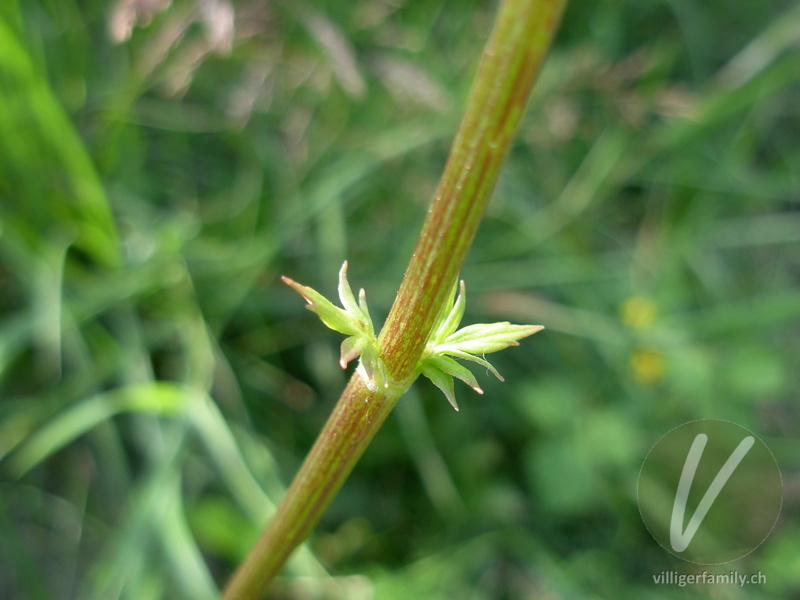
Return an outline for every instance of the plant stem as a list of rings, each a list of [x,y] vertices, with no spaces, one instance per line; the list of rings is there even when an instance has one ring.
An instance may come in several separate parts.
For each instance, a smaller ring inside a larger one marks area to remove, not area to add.
[[[505,0],[502,4],[472,89],[467,107],[427,218],[398,294],[380,336],[382,357],[393,377],[401,381],[411,374],[424,347],[437,316],[460,270],[489,200],[504,160],[509,150],[535,78],[557,28],[566,0]]]
[[[261,589],[281,568],[291,553],[308,535],[329,503],[338,491],[360,456],[395,404],[402,392],[391,394],[369,391],[360,376],[354,376],[350,380],[328,421],[308,455],[272,519],[226,589],[223,599],[246,599],[257,598]]]
[[[257,599],[268,582],[275,576],[295,547],[306,538],[401,395],[414,381],[417,365],[437,317],[445,303],[479,225],[521,117],[535,77],[555,34],[566,0],[505,0],[502,4],[480,66],[463,119],[416,248],[385,325],[379,337],[380,350],[391,379],[386,389],[370,390],[358,372],[354,374],[269,525],[228,584],[222,600]]]

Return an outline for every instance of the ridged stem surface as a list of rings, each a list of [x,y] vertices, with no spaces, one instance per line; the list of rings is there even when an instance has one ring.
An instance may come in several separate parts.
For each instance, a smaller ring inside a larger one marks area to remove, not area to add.
[[[566,0],[505,0],[501,5],[450,154],[418,242],[385,325],[379,336],[380,353],[390,376],[389,387],[371,391],[358,372],[354,374],[268,526],[228,584],[222,600],[258,599],[269,581],[279,572],[291,552],[307,537],[404,391],[413,381],[417,365],[437,317],[447,299],[475,235],[528,100],[532,85],[557,28]]]

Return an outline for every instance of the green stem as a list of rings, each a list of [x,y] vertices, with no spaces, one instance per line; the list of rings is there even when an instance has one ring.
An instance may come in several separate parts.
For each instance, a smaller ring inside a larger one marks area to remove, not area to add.
[[[262,587],[277,574],[291,553],[308,535],[347,477],[360,456],[395,404],[402,391],[391,394],[373,392],[366,388],[361,376],[353,376],[345,389],[327,423],[305,460],[277,511],[246,559],[238,569],[223,595],[224,599],[254,599],[259,597]]]
[[[277,574],[292,551],[306,538],[403,392],[411,385],[424,347],[472,242],[520,120],[534,80],[555,33],[566,0],[505,0],[502,4],[479,69],[463,119],[429,213],[398,294],[379,339],[381,354],[392,380],[386,389],[370,390],[357,372],[351,379],[269,525],[226,587],[222,600],[257,599],[268,582]]]
[[[467,107],[427,218],[398,294],[380,336],[382,357],[394,379],[402,381],[411,374],[426,343],[437,316],[459,272],[479,225],[524,110],[533,82],[557,28],[566,0],[505,0],[502,4],[471,93]]]

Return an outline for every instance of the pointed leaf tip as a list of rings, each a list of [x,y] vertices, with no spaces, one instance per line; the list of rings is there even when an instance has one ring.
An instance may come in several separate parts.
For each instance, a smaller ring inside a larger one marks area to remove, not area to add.
[[[445,396],[453,408],[457,411],[459,410],[457,402],[455,398],[454,390],[453,377],[443,371],[436,365],[427,361],[423,361],[421,368],[422,374],[430,380]]]
[[[338,294],[343,307],[347,312],[355,317],[359,316],[360,310],[351,289],[347,276],[347,270],[348,264],[345,260],[339,272]]]
[[[289,286],[302,296],[309,304],[313,304],[313,300],[311,296],[308,292],[311,288],[304,286],[287,276],[281,275],[282,282]]]
[[[361,312],[361,314],[365,322],[365,325],[370,335],[374,336],[374,328],[367,304],[365,291],[362,287],[359,292],[358,302],[358,306]]]
[[[361,332],[360,323],[344,310],[336,306],[311,287],[304,286],[283,275],[282,280],[296,291],[306,300],[308,304],[307,309],[314,311],[328,327],[336,331],[349,335],[356,335]]]

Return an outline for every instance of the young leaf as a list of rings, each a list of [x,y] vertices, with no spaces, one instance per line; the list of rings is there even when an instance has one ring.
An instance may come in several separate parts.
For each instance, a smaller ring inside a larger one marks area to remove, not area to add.
[[[301,285],[288,277],[282,275],[281,280],[291,287],[301,295],[308,303],[307,308],[315,312],[328,327],[334,330],[347,335],[358,335],[361,331],[358,320],[354,318],[344,310],[337,307],[323,296],[310,287]]]
[[[508,322],[501,322],[490,324],[477,324],[465,327],[446,338],[445,342],[436,348],[445,351],[451,348],[474,354],[481,354],[499,351],[513,345],[518,345],[518,340],[540,331],[544,327],[529,325],[513,325]]]
[[[388,380],[385,374],[385,368],[379,359],[372,321],[368,310],[364,289],[360,290],[357,302],[347,278],[347,260],[342,265],[339,273],[338,292],[343,308],[339,308],[313,289],[302,285],[283,275],[282,280],[305,298],[308,303],[308,308],[315,312],[328,327],[349,336],[341,343],[339,364],[343,369],[350,362],[361,355],[361,371],[372,387],[385,386]]]
[[[362,287],[359,292],[359,298],[358,303],[362,314],[366,320],[367,328],[370,334],[374,336],[374,331],[373,324],[368,308],[366,300],[365,290]]]
[[[460,411],[455,398],[453,386],[453,378],[428,361],[423,361],[421,368],[421,372],[425,376],[437,387],[443,392],[449,402],[456,411]]]
[[[465,360],[477,363],[489,370],[499,381],[504,382],[504,378],[499,373],[487,360],[481,357],[466,353],[459,350],[447,350],[442,353]]]
[[[454,360],[446,356],[433,356],[425,360],[426,365],[435,367],[448,375],[459,379],[471,387],[476,393],[483,394],[483,390],[480,388],[476,379],[471,371]]]
[[[344,261],[339,273],[338,292],[340,300],[346,312],[352,315],[360,313],[360,309],[353,294],[347,278],[347,272],[348,262]]]
[[[452,312],[456,293],[459,287],[459,283],[457,280],[451,288],[448,298],[443,305],[429,339],[429,343],[437,343],[443,340],[445,336],[441,337],[440,333],[444,323],[448,318]],[[461,282],[462,286],[463,288],[463,282]]]
[[[443,341],[449,336],[455,332],[463,317],[465,306],[465,285],[462,279],[459,285],[459,294],[450,312],[445,320],[441,324],[436,333],[437,342]]]
[[[479,364],[489,370],[502,382],[502,377],[497,371],[482,355],[498,351],[513,345],[518,345],[518,340],[533,334],[542,329],[542,326],[526,325],[513,325],[508,322],[471,325],[456,331],[465,311],[465,283],[460,280],[458,296],[455,300],[455,285],[451,294],[449,302],[452,306],[449,311],[443,310],[430,337],[425,352],[418,365],[419,371],[441,389],[451,404],[457,409],[453,388],[453,377],[459,378],[479,393],[483,393],[474,376],[468,369],[455,361],[451,356]]]

